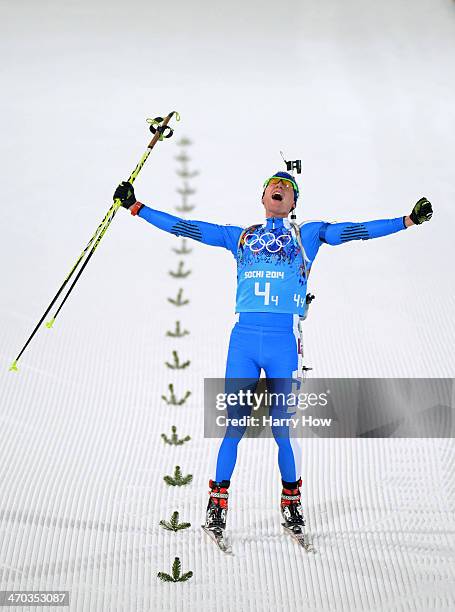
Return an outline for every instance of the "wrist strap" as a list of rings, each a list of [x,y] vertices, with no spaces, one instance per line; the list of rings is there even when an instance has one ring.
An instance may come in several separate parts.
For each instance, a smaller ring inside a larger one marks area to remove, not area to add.
[[[131,215],[135,216],[136,215],[138,214],[141,209],[144,205],[138,201],[130,208]]]

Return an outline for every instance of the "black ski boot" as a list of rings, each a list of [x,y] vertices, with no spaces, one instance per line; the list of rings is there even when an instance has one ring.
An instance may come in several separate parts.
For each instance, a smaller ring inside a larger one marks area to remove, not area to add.
[[[282,480],[283,486],[281,497],[281,513],[285,522],[282,525],[287,533],[293,537],[307,552],[315,552],[313,545],[308,539],[305,533],[305,522],[302,509],[300,487],[302,483],[301,478],[298,481],[290,483]]]
[[[209,479],[209,485],[210,489],[209,494],[210,495],[206,513],[206,521],[205,526],[210,529],[217,527],[224,530],[226,527],[226,518],[228,507],[228,489],[231,481],[225,480],[218,482]]]
[[[291,528],[299,526],[303,528],[305,524],[301,502],[301,498],[300,487],[303,482],[300,478],[297,482],[290,483],[282,480],[283,486],[281,497],[281,513],[287,527],[291,527]]]
[[[209,485],[210,489],[209,494],[210,495],[206,513],[206,521],[202,528],[218,546],[224,553],[231,553],[232,551],[230,544],[225,538],[224,533],[226,526],[226,518],[228,506],[228,488],[230,484],[230,480],[225,480],[218,482],[210,480]]]

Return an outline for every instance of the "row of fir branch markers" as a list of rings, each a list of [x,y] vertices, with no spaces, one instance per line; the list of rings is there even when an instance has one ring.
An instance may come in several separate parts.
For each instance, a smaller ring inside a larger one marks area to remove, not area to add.
[[[177,190],[181,198],[181,204],[175,207],[181,217],[193,210],[194,206],[188,202],[189,197],[197,191],[191,187],[189,181],[199,173],[189,169],[190,158],[187,152],[191,142],[188,138],[182,138],[176,143],[180,150],[175,159],[180,163],[176,173],[181,178],[182,185]],[[191,274],[191,270],[187,269],[185,265],[185,257],[190,254],[192,249],[188,248],[186,239],[182,238],[178,247],[172,249],[179,258],[176,270],[170,270],[169,275],[175,279],[185,279]],[[171,573],[161,572],[157,574],[158,578],[165,582],[184,582],[192,578],[193,572],[189,571],[182,574],[180,559],[175,557],[172,567]],[[182,475],[181,467],[176,465],[172,476],[167,474],[163,479],[168,486],[186,486],[192,481],[192,474]],[[188,390],[179,398],[174,389],[174,383],[169,383],[167,395],[162,395],[162,400],[167,404],[173,406],[182,406],[192,393]],[[179,512],[175,509],[169,521],[161,520],[160,524],[162,528],[175,532],[183,530],[191,526],[190,522],[179,522]],[[163,433],[161,436],[164,444],[181,446],[190,440],[190,436],[178,437],[177,427],[173,424],[170,435]],[[177,350],[173,350],[171,360],[165,362],[166,366],[173,371],[182,370],[190,366],[190,360],[181,360]],[[182,328],[180,320],[176,320],[174,330],[166,331],[166,336],[170,338],[182,338],[189,334],[188,330]],[[177,308],[187,305],[190,301],[183,296],[183,288],[179,288],[176,297],[168,297],[168,302]]]

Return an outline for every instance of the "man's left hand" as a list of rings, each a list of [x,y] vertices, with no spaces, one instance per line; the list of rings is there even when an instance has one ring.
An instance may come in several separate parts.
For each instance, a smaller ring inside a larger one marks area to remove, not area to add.
[[[415,205],[410,215],[410,219],[411,219],[413,223],[419,225],[425,222],[430,220],[433,214],[433,211],[431,203],[426,197],[422,197]]]

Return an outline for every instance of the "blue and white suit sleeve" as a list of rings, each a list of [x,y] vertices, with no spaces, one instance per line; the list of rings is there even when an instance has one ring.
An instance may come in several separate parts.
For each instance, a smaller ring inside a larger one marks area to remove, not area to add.
[[[192,239],[208,245],[222,247],[230,251],[236,257],[238,240],[242,231],[241,227],[225,225],[220,225],[206,222],[184,219],[162,211],[156,210],[144,205],[139,211],[138,216],[159,228],[174,235]]]
[[[397,217],[399,218],[376,220],[359,223],[346,222],[338,223],[323,223],[319,230],[319,239],[324,243],[331,245],[337,245],[354,240],[365,240],[390,235],[406,228],[403,217]]]

